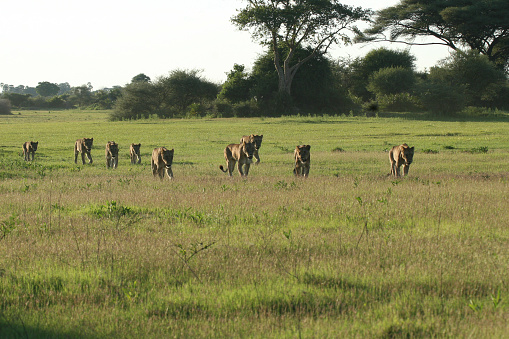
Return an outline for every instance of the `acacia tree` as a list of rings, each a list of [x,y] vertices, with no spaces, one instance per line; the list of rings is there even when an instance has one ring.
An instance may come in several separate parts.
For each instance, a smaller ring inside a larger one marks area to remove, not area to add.
[[[247,0],[246,8],[239,10],[237,15],[232,18],[232,22],[241,30],[251,31],[252,37],[263,45],[271,46],[274,53],[274,63],[278,76],[279,82],[278,91],[286,97],[290,96],[292,82],[298,69],[315,55],[326,53],[330,46],[342,42],[348,44],[351,40],[347,33],[349,31],[358,31],[354,25],[356,21],[362,20],[367,21],[371,11],[344,5],[335,0]],[[297,48],[309,48],[309,54],[298,60],[294,60]],[[282,55],[281,50],[287,51]],[[286,47],[282,49],[278,47]]]
[[[505,0],[402,0],[396,5],[378,11],[371,27],[357,37],[357,41],[386,41],[403,43],[413,45],[443,45],[456,50],[462,46],[466,46],[483,54],[500,67],[508,66],[509,58],[509,1]],[[415,41],[420,37],[434,37],[432,41]]]

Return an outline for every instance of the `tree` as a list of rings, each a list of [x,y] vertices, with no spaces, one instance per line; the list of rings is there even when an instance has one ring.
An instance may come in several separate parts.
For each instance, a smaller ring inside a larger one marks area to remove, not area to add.
[[[45,81],[43,82],[39,82],[37,86],[36,87],[36,93],[44,97],[54,96],[58,93],[60,89],[58,85],[50,82]]]
[[[91,102],[92,96],[92,86],[89,82],[87,85],[83,85],[71,88],[72,98],[78,105],[79,107],[83,107],[87,105]]]
[[[384,9],[378,12],[370,28],[356,38],[357,41],[383,41],[398,42],[413,45],[443,45],[456,50],[461,46],[466,46],[483,54],[500,67],[508,66],[509,54],[509,1],[505,0],[402,0],[399,4]],[[414,40],[420,37],[432,37],[436,39],[429,42],[419,42]]]
[[[131,81],[132,83],[137,82],[149,82],[151,81],[150,77],[149,77],[142,73],[139,74],[133,77]]]
[[[369,85],[367,86],[368,90],[379,96],[409,92],[412,90],[416,79],[414,72],[412,70],[401,67],[391,67],[387,68],[383,68],[375,72],[370,77]]]
[[[344,5],[335,0],[247,0],[248,4],[246,8],[239,10],[238,14],[232,18],[232,22],[240,29],[251,31],[253,39],[259,40],[262,45],[271,46],[273,53],[273,60],[278,78],[278,90],[281,95],[289,97],[291,93],[292,82],[299,68],[317,54],[325,54],[331,45],[341,42],[350,43],[350,38],[345,31],[357,31],[354,22],[361,20],[367,21],[371,11]],[[309,54],[298,60],[294,60],[297,48],[309,47]],[[285,54],[280,54],[280,46],[286,47]]]
[[[218,99],[227,100],[233,103],[236,103],[249,100],[250,96],[250,92],[252,85],[252,80],[247,72],[245,72],[245,66],[243,65],[234,64],[234,69],[227,74],[227,78],[226,82],[222,85],[222,89],[218,95]]]
[[[392,50],[385,48],[379,48],[369,52],[362,58],[358,58],[352,61],[349,65],[348,70],[344,76],[346,85],[352,94],[365,100],[372,99],[372,95],[367,89],[370,78],[373,74],[381,69],[388,68],[401,68],[414,71],[415,65],[415,57],[407,51]]]

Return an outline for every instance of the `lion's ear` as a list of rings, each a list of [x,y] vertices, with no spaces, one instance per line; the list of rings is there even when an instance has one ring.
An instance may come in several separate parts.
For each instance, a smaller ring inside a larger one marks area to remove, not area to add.
[[[306,145],[306,149],[309,151],[311,146],[310,145]]]

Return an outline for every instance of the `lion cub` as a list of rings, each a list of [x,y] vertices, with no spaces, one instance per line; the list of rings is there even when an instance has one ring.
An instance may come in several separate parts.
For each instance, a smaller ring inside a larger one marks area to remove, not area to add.
[[[310,168],[310,145],[297,145],[295,151],[294,150],[295,167],[293,172],[295,176],[302,176],[306,178],[308,177]]]
[[[140,143],[136,144],[132,143],[130,146],[130,154],[131,164],[139,164],[141,163],[141,159],[140,150],[141,145]]]
[[[221,164],[219,167],[222,171],[226,173],[231,177],[235,167],[235,165],[238,161],[238,171],[241,176],[247,176],[249,172],[250,165],[252,162],[253,154],[254,156],[255,147],[253,143],[242,140],[241,144],[231,144],[226,147],[224,151],[224,156],[226,161],[227,167],[226,171]]]
[[[258,165],[260,162],[259,154],[258,151],[261,146],[262,141],[263,139],[263,135],[258,135],[250,134],[252,135],[242,137],[240,142],[251,142],[255,145],[255,150],[253,154],[254,158],[257,160],[255,164]]]
[[[118,153],[119,149],[118,148],[118,144],[113,141],[109,141],[106,145],[105,151],[106,163],[108,169],[111,168],[116,169],[118,165]]]
[[[34,160],[35,153],[37,150],[38,146],[38,142],[35,142],[31,141],[29,142],[25,142],[22,147],[23,148],[23,152],[24,160],[27,161]],[[30,160],[30,156],[31,154],[31,158]]]
[[[165,172],[169,179],[173,179],[172,165],[174,153],[174,149],[169,150],[164,147],[154,148],[152,155],[151,164],[152,171],[154,176],[158,175],[161,180],[163,180]]]
[[[76,165],[77,163],[78,154],[81,153],[82,161],[83,164],[85,164],[85,155],[89,160],[89,164],[92,164],[93,162],[91,154],[91,150],[93,145],[93,138],[84,138],[76,140],[74,149],[75,157],[75,161]]]
[[[405,143],[398,146],[393,146],[389,153],[390,160],[391,166],[391,172],[390,174],[396,177],[400,177],[400,167],[403,166],[403,176],[407,176],[410,165],[413,161],[414,147],[410,147]]]

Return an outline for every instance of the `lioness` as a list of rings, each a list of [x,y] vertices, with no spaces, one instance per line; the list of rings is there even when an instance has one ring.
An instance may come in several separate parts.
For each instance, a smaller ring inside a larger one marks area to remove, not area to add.
[[[106,143],[105,153],[107,169],[112,168],[116,169],[118,165],[118,153],[119,149],[118,148],[118,144],[113,141],[108,141],[107,145]]]
[[[140,150],[141,145],[140,143],[136,144],[132,143],[130,146],[130,152],[131,164],[139,164],[141,163],[141,159]]]
[[[400,177],[400,168],[403,164],[403,176],[409,175],[408,174],[409,167],[413,160],[414,151],[414,147],[410,147],[405,143],[398,146],[393,146],[389,153],[390,160],[391,164],[391,172],[390,174],[396,177]]]
[[[164,178],[165,171],[169,179],[173,179],[172,164],[174,153],[174,149],[169,150],[164,147],[154,148],[152,155],[151,164],[152,171],[154,176],[158,175],[161,180]]]
[[[227,165],[228,169],[226,171],[221,164],[219,167],[224,173],[228,172],[228,174],[231,178],[236,162],[238,162],[238,171],[241,176],[247,176],[249,171],[255,149],[254,143],[250,142],[243,141],[239,144],[231,144],[226,147],[224,151],[224,155]]]
[[[302,176],[306,178],[308,177],[310,168],[310,145],[298,145],[294,151],[295,166],[293,171],[295,176]]]
[[[92,164],[93,162],[91,154],[91,150],[93,145],[93,138],[84,138],[76,140],[75,145],[74,151],[75,155],[75,163],[77,164],[78,153],[81,153],[82,161],[83,164],[85,164],[85,157],[86,155],[89,160],[89,164]]]
[[[34,159],[35,153],[37,150],[38,146],[38,142],[35,142],[31,141],[29,142],[25,142],[22,147],[23,148],[23,152],[24,160],[26,161],[30,161],[30,154],[32,155],[31,158],[32,162]]]
[[[255,148],[253,155],[256,159],[257,160],[255,164],[259,164],[260,162],[259,154],[258,151],[261,146],[263,135],[258,135],[250,134],[252,135],[242,137],[240,142],[251,142],[254,144]]]

